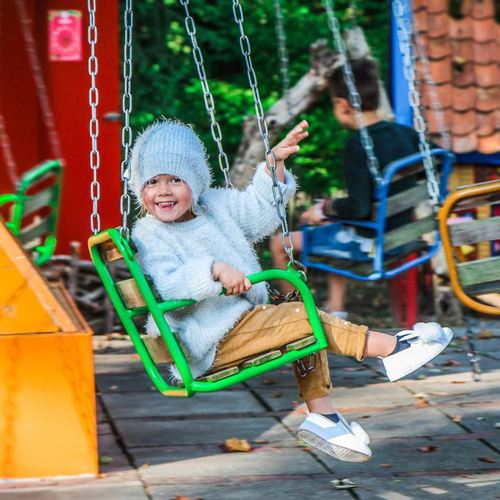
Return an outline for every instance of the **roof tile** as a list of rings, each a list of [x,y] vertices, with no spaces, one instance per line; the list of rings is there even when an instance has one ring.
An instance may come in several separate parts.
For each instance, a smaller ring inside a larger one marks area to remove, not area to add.
[[[497,41],[491,41],[482,43],[474,42],[473,45],[473,59],[476,64],[486,64],[492,62],[496,62],[500,60],[500,47]]]
[[[485,65],[478,64],[474,65],[474,72],[476,84],[481,87],[492,87],[500,83],[500,71],[499,67],[497,63],[490,63]]]
[[[494,18],[495,14],[495,7],[493,3],[494,2],[490,2],[482,0],[476,0],[472,2],[471,14],[470,14],[472,18],[477,19]]]
[[[459,111],[464,111],[472,109],[475,109],[476,97],[476,89],[474,85],[466,87],[451,86],[450,93],[452,97],[452,105],[454,110]]]
[[[466,135],[472,132],[477,129],[476,122],[476,111],[471,109],[471,110],[463,112],[454,111],[452,112],[451,131],[454,135]]]
[[[472,133],[462,136],[452,135],[452,148],[454,152],[459,153],[465,153],[475,151],[477,150],[478,142],[477,136],[474,132],[470,132]]]
[[[495,111],[487,113],[476,113],[477,127],[477,133],[478,137],[488,136],[494,134],[496,127],[496,120]]]
[[[487,154],[494,154],[500,150],[500,131],[496,131],[495,133],[489,136],[484,137],[480,137],[478,141],[478,149],[480,153]]]
[[[427,21],[428,29],[428,37],[433,38],[444,36],[449,34],[449,17],[445,11],[440,13],[429,13]]]
[[[434,38],[429,38],[427,46],[427,54],[429,58],[434,59],[440,59],[447,56],[451,54],[452,50],[449,37],[448,35],[443,35],[445,36]]]
[[[460,0],[460,19],[451,18],[448,11],[451,0],[413,0],[415,15],[415,23],[428,56],[430,73],[436,84],[435,89],[443,110],[443,116],[451,136],[453,150],[458,153],[477,151],[487,154],[500,152],[500,26],[495,17],[495,6],[498,0]],[[428,87],[422,83],[422,102],[426,109],[426,115],[430,137],[440,143],[439,122]],[[417,61],[417,73],[420,79],[425,81],[424,65]]]
[[[492,111],[496,109],[500,109],[500,87],[492,87],[490,88],[476,88],[476,109],[480,112],[485,112]]]
[[[488,18],[480,20],[469,19],[469,22],[472,23],[473,30],[472,34],[475,41],[480,42],[485,42],[493,40],[496,40],[496,24],[494,18]]]
[[[474,65],[471,60],[465,61],[457,55],[452,62],[453,64],[453,76],[452,80],[453,84],[457,86],[462,87],[468,86],[475,83]]]

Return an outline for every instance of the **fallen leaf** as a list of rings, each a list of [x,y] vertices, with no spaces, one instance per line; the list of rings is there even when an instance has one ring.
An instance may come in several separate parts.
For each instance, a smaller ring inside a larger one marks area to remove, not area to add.
[[[100,456],[99,459],[99,463],[102,464],[108,464],[112,462],[112,458],[109,456]]]
[[[272,385],[276,384],[276,381],[274,379],[267,377],[263,377],[261,383],[264,385]]]
[[[422,446],[417,448],[418,451],[425,453],[433,452],[437,450],[439,448],[436,446],[432,445],[428,445],[426,446]]]
[[[443,366],[461,366],[462,364],[462,363],[458,361],[453,359],[450,359],[443,363]]]
[[[339,490],[344,489],[351,489],[356,487],[355,483],[350,480],[346,478],[342,479],[336,479],[331,481],[331,483],[335,488]]]
[[[421,374],[417,376],[418,381],[419,380],[423,380],[427,379],[427,376],[423,374]]]
[[[234,438],[229,438],[224,441],[224,450],[227,452],[248,452],[252,450],[252,448],[248,441],[244,439]]]
[[[496,461],[493,457],[487,456],[480,456],[482,457],[478,457],[478,461],[479,460],[486,463],[495,463]]]
[[[450,382],[453,384],[465,384],[465,381],[459,380],[454,380]]]
[[[453,422],[457,423],[461,423],[462,419],[462,416],[461,415],[458,415],[454,416],[452,420],[453,420]]]
[[[175,500],[194,500],[190,497],[180,495],[176,495],[175,498]]]
[[[415,404],[415,408],[422,408],[428,406],[429,406],[429,404],[428,400],[424,399],[419,399]]]
[[[268,440],[262,439],[257,439],[253,441],[257,444],[268,444],[269,442]]]
[[[491,330],[487,329],[482,329],[484,330],[481,330],[478,336],[479,339],[489,339],[493,337],[493,333]]]
[[[393,465],[388,463],[384,463],[379,465],[382,467],[387,468],[394,466]]]
[[[271,392],[271,397],[274,398],[278,398],[282,397],[282,393],[280,392],[273,392],[272,394]]]

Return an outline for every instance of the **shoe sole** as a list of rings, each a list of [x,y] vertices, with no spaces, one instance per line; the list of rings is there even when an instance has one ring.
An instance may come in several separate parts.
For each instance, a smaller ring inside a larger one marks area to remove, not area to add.
[[[302,429],[297,432],[297,437],[309,445],[314,447],[339,460],[349,462],[365,462],[371,459],[371,456],[354,450],[330,443],[327,441],[320,438],[315,434],[305,429]]]
[[[453,332],[449,337],[448,341],[445,345],[441,345],[442,348],[426,357],[423,362],[417,365],[413,365],[409,370],[395,378],[388,377],[389,381],[393,382],[401,379],[411,374],[425,365],[438,356],[446,349],[453,338]],[[449,328],[445,328],[446,330],[450,330]]]

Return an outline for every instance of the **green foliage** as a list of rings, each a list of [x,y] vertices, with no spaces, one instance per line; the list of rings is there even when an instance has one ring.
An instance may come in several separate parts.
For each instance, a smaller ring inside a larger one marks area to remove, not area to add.
[[[175,117],[192,124],[205,142],[212,160],[217,157],[216,148],[210,134],[209,121],[204,105],[200,84],[191,54],[191,44],[184,27],[184,11],[178,0],[147,0],[134,4],[134,107],[131,124],[137,131],[156,118],[162,116]],[[239,32],[233,18],[231,1],[191,2],[189,6],[197,27],[197,39],[203,54],[211,91],[215,99],[217,118],[222,127],[224,148],[230,159],[234,157],[241,138],[243,116],[254,113],[254,107],[238,42]],[[339,127],[332,115],[330,103],[326,96],[317,107],[302,117],[309,121],[311,134],[294,161],[294,171],[299,176],[301,188],[315,196],[340,186],[338,154],[348,133]],[[251,42],[253,64],[258,77],[260,95],[266,110],[281,96],[281,83],[275,31],[273,2],[264,0],[242,1],[245,17],[245,30]],[[309,69],[309,45],[320,38],[332,39],[321,1],[282,0],[282,7],[287,34],[290,65],[289,71],[292,85]],[[374,55],[379,60],[383,75],[387,67],[389,3],[375,0],[362,0],[357,7],[357,22],[363,27]],[[351,23],[349,6],[351,2],[344,0],[335,2],[335,8],[342,24],[346,26]]]

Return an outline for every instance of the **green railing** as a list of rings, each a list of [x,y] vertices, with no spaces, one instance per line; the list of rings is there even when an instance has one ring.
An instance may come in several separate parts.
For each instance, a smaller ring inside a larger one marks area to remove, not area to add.
[[[164,316],[165,312],[181,308],[196,303],[192,300],[158,301],[142,270],[137,262],[128,242],[117,229],[108,229],[89,238],[90,254],[99,275],[123,325],[131,339],[148,375],[155,386],[161,393],[167,396],[189,397],[198,392],[210,392],[223,389],[307,356],[327,347],[327,343],[313,297],[305,281],[305,274],[290,267],[286,270],[270,269],[247,276],[253,284],[264,281],[277,280],[285,280],[291,283],[300,293],[311,324],[311,331],[317,342],[300,349],[283,353],[280,357],[267,361],[260,365],[241,368],[239,372],[217,381],[207,381],[194,379],[185,356],[167,322]],[[151,314],[182,378],[183,386],[176,386],[168,383],[157,368],[132,318],[146,314]],[[145,307],[131,308],[127,307],[114,281],[100,247],[107,242],[112,242],[121,255],[145,302]]]
[[[0,195],[0,205],[12,204],[10,215],[10,220],[6,221],[6,225],[21,242],[25,248],[33,240],[40,238],[42,242],[32,247],[27,248],[34,256],[33,260],[36,265],[41,265],[51,258],[54,252],[56,244],[56,233],[59,214],[59,206],[61,186],[62,163],[57,160],[49,160],[30,170],[21,177],[17,186],[16,193]],[[46,215],[41,217],[30,226],[23,226],[24,218],[45,207],[49,207],[51,211]],[[54,177],[53,182],[47,187],[29,194],[30,189],[52,176]]]

